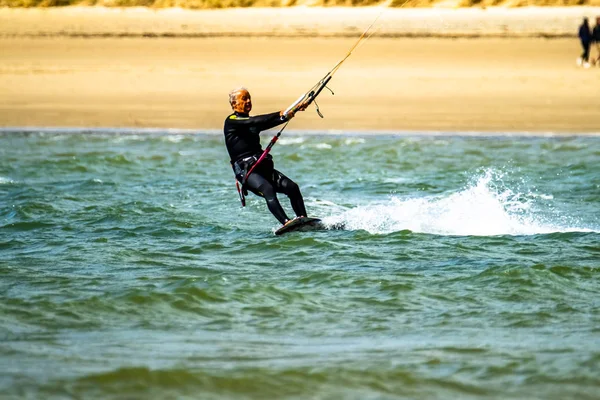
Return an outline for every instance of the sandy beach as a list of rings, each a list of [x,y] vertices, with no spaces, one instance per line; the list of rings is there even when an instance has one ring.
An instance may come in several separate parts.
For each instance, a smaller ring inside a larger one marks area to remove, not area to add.
[[[231,88],[243,85],[251,89],[256,114],[286,107],[317,81],[340,60],[381,9],[262,9],[203,11],[84,8],[65,8],[44,10],[0,9],[0,127],[138,127],[219,129],[230,110],[226,95]],[[324,131],[448,131],[580,133],[600,131],[600,68],[579,69],[574,62],[581,52],[575,33],[582,15],[600,15],[600,8],[550,9],[454,10],[391,10],[384,13],[376,34],[359,48],[337,73],[330,85],[336,95],[323,93],[318,102],[325,118],[321,120],[312,108],[294,120],[290,128]]]

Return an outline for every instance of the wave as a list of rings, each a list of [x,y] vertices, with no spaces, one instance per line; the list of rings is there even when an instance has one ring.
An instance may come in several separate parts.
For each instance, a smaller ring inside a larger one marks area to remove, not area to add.
[[[364,230],[374,234],[383,234],[407,230],[418,233],[442,235],[471,236],[528,235],[575,232],[600,232],[600,230],[582,226],[576,218],[558,215],[548,216],[551,207],[537,203],[553,199],[552,195],[531,192],[523,193],[513,190],[503,182],[503,173],[488,169],[471,184],[462,190],[453,193],[417,198],[404,198],[393,195],[386,203],[376,203],[343,210],[324,218],[324,222],[330,227],[337,228],[341,226],[348,230]]]
[[[11,179],[6,177],[5,177],[0,176],[0,185],[5,184],[12,184],[16,182]]]

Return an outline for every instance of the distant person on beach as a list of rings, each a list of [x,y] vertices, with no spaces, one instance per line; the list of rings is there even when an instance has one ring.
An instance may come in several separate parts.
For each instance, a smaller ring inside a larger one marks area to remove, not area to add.
[[[226,118],[224,125],[225,142],[237,181],[242,185],[240,190],[244,191],[248,190],[266,200],[268,208],[278,221],[284,225],[290,221],[277,198],[276,193],[283,193],[289,197],[293,210],[297,217],[306,217],[307,215],[302,195],[296,183],[274,168],[273,158],[269,153],[256,167],[249,176],[248,172],[258,160],[263,152],[260,141],[259,133],[287,122],[294,117],[293,111],[285,115],[281,110],[273,113],[255,116],[249,116],[252,107],[251,96],[247,89],[242,87],[232,90],[229,94],[229,100],[233,113]],[[299,111],[304,111],[305,107],[300,106]]]
[[[589,68],[589,56],[590,48],[592,40],[592,36],[589,25],[587,16],[583,21],[579,28],[578,34],[581,44],[583,48],[583,53],[577,61],[577,64],[586,68]]]
[[[593,30],[592,35],[592,42],[595,43],[596,51],[596,58],[592,58],[592,64],[595,65],[599,65],[600,67],[600,16],[599,16],[597,17],[596,18],[596,24]]]

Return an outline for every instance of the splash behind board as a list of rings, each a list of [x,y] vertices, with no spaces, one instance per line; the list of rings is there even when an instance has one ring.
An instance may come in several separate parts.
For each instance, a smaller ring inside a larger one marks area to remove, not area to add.
[[[300,218],[296,218],[286,225],[282,226],[282,227],[275,231],[275,235],[280,235],[291,232],[296,231],[305,231],[322,229],[323,225],[321,219],[308,217],[302,217]]]

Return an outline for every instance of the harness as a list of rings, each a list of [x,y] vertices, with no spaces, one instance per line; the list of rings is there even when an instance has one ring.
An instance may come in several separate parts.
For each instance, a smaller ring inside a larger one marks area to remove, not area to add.
[[[247,160],[252,162],[250,163],[245,163],[241,166],[237,165],[240,171],[241,185],[239,179],[236,180],[236,187],[243,207],[245,207],[245,196],[249,193],[245,187],[248,177],[261,162],[266,158],[272,159],[272,156],[269,154],[271,149],[276,142],[289,122],[288,120],[283,127],[279,131],[271,140],[262,154],[258,158],[256,155],[245,158],[232,163],[236,177],[237,178],[238,174],[236,170],[236,165]]]
[[[272,161],[272,156],[268,154],[261,159],[261,155],[255,155],[247,157],[241,159],[231,163],[236,179],[236,185],[242,206],[245,206],[245,198],[248,194],[248,190],[246,185],[248,178],[254,170],[265,158]]]
[[[251,156],[235,161],[236,162],[230,161],[236,178],[236,187],[243,207],[245,207],[245,197],[248,193],[245,183],[247,179],[249,169],[255,164],[259,157]],[[240,185],[240,181],[243,183]]]

